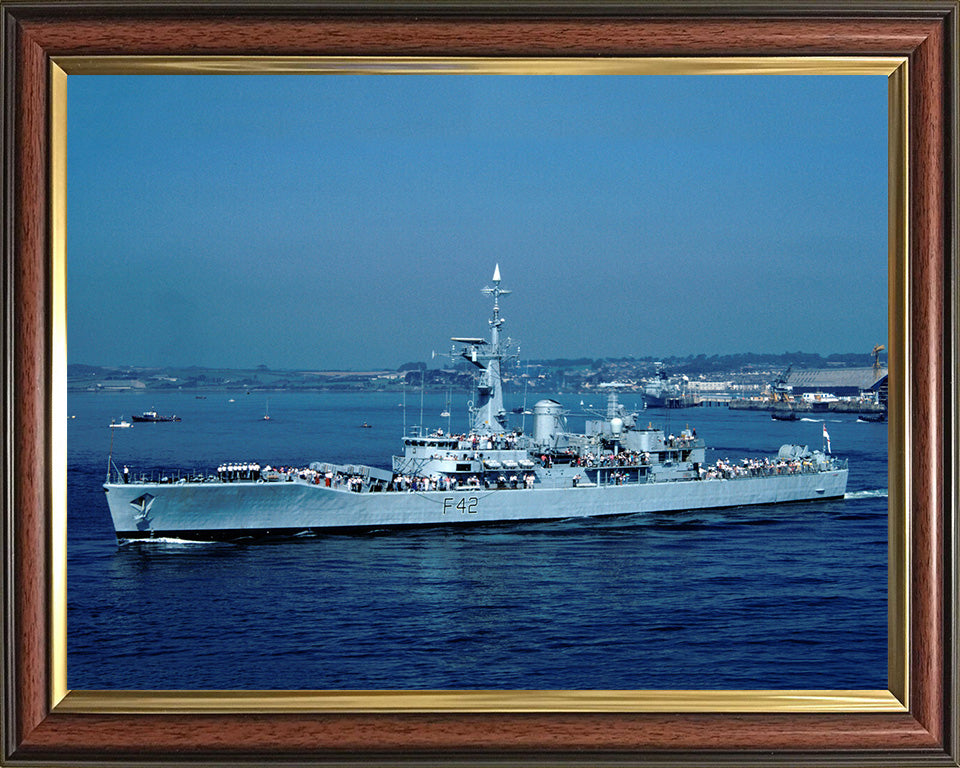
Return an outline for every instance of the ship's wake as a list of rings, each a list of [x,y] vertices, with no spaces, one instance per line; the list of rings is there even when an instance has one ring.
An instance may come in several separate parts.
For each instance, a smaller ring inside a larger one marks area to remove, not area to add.
[[[178,546],[209,546],[213,544],[222,544],[226,542],[184,539],[172,537],[156,537],[153,538],[120,539],[119,543],[124,546],[129,545],[155,545]]]
[[[888,497],[888,489],[884,488],[881,489],[865,490],[850,492],[846,493],[844,497],[846,499],[879,498],[884,498]]]

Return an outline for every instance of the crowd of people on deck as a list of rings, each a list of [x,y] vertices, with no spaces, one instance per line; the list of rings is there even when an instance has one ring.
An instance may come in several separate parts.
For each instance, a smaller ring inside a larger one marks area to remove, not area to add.
[[[232,463],[230,464],[222,464],[217,469],[217,478],[222,482],[253,481],[260,479],[261,466],[256,463]]]
[[[745,477],[758,477],[776,475],[795,474],[814,471],[816,468],[812,461],[796,459],[791,460],[779,459],[772,460],[768,458],[758,459],[745,458],[739,463],[733,463],[726,459],[719,460],[711,467],[699,467],[700,479],[733,479]]]
[[[591,452],[576,456],[571,463],[575,466],[592,468],[594,467],[603,468],[646,465],[650,464],[650,452],[622,451],[615,454],[607,454],[598,456]],[[545,464],[546,456],[541,456],[541,462]]]
[[[354,492],[369,491],[410,492],[449,491],[471,489],[532,489],[537,481],[535,472],[515,469],[516,462],[507,461],[503,472],[495,469],[471,474],[432,474],[428,476],[395,473],[391,479],[379,479],[349,468],[318,465],[314,468],[261,466],[257,463],[228,463],[217,466],[216,475],[207,478],[189,477],[189,481],[252,482],[301,482]],[[732,479],[816,471],[815,465],[809,459],[743,459],[737,463],[724,458],[711,465],[694,466],[699,480]],[[563,453],[547,452],[529,459],[547,469],[559,464],[588,469],[613,469],[650,466],[652,457],[649,451],[622,450],[608,453],[580,452],[570,449]],[[483,450],[522,450],[522,434],[516,431],[494,435],[463,434],[445,435],[441,428],[430,436],[457,442],[458,455],[447,450],[431,455],[432,459],[456,461],[473,460],[483,461]],[[671,434],[663,439],[664,448],[687,448],[696,444],[696,430],[686,429],[678,436]],[[603,482],[621,485],[632,477],[641,479],[636,473],[614,471],[604,474]],[[572,479],[576,488],[584,478],[578,472]],[[182,478],[164,477],[160,482],[183,482]],[[124,466],[123,481],[130,482],[129,470]],[[532,467],[532,462],[520,461],[522,467]]]
[[[447,491],[470,489],[487,489],[485,490],[512,488],[532,488],[536,479],[533,472],[521,474],[516,473],[478,476],[474,474],[461,478],[452,477],[448,475],[414,476],[398,474],[386,487],[386,491],[415,492],[421,492],[442,490]]]
[[[671,434],[666,437],[665,441],[666,447],[689,447],[696,443],[696,430],[695,428],[691,430],[685,430],[678,436]]]
[[[494,435],[478,435],[474,433],[466,434],[445,435],[443,429],[437,429],[431,436],[457,442],[457,450],[464,452],[458,454],[452,453],[448,450],[431,454],[429,458],[438,460],[459,461],[482,458],[482,452],[489,450],[519,450],[518,441],[522,435],[518,432],[502,433]]]

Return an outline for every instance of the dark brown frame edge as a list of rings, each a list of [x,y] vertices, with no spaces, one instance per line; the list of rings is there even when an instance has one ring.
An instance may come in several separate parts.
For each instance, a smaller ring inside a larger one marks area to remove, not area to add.
[[[957,274],[957,2],[724,3],[636,3],[437,4],[205,1],[113,2],[0,0],[2,109],[3,387],[3,726],[0,761],[8,765],[107,763],[121,765],[219,763],[432,764],[857,765],[958,766],[957,591],[955,509]],[[910,214],[911,416],[916,450],[911,459],[912,542],[910,712],[902,714],[599,714],[89,715],[51,713],[49,694],[48,536],[50,428],[50,277],[48,251],[48,86],[51,55],[154,54],[577,56],[612,55],[901,55],[909,57]]]

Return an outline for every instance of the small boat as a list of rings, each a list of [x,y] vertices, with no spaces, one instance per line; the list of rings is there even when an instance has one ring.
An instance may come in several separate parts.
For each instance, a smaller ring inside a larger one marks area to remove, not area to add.
[[[881,423],[885,423],[887,420],[887,414],[885,410],[881,412],[863,413],[858,414],[858,421],[862,422]]]
[[[771,419],[781,421],[796,421],[800,418],[796,411],[791,409],[789,410],[777,410],[771,412]]]
[[[269,400],[266,401],[265,413],[262,419],[266,421],[271,419],[270,415],[269,414]]]
[[[148,422],[149,423],[172,422],[177,422],[181,421],[181,417],[174,415],[161,415],[156,411],[144,411],[141,416],[134,415],[132,418],[133,422],[138,423]]]
[[[109,428],[132,428],[132,423],[125,421],[122,416],[119,422],[115,421],[111,421]]]
[[[372,425],[368,424],[367,422],[363,422],[360,426],[360,428],[372,428]]]

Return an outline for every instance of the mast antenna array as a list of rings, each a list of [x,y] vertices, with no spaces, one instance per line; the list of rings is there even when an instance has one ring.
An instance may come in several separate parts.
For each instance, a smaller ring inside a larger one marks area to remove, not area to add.
[[[509,295],[512,291],[500,288],[501,279],[499,265],[497,262],[493,276],[494,287],[485,287],[481,290],[484,295],[492,295],[494,298],[493,317],[490,322],[491,326],[498,328],[502,325],[503,319],[499,317],[499,297],[502,295]]]

